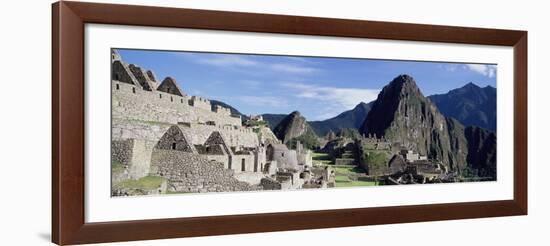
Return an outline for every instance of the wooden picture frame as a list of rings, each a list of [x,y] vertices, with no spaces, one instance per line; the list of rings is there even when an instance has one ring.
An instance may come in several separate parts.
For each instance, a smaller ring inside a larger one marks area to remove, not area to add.
[[[169,238],[322,228],[461,219],[486,217],[527,215],[527,31],[521,31],[411,24],[355,20],[198,10],[171,8],[73,2],[61,1],[53,4],[52,9],[52,241],[60,245]],[[513,200],[364,208],[218,216],[93,223],[86,223],[84,217],[84,140],[85,136],[84,63],[84,28],[85,23],[92,23],[217,30],[362,38],[506,46],[514,48],[514,187]],[[287,222],[292,218],[301,218],[291,223]]]

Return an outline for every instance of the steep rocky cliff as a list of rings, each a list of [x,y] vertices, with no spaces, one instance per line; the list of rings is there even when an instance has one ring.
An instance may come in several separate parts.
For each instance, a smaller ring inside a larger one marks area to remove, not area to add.
[[[383,136],[393,142],[400,142],[405,146],[418,152],[422,155],[426,155],[431,159],[439,160],[451,169],[459,172],[467,167],[477,168],[481,166],[494,165],[495,161],[486,154],[468,154],[473,150],[481,147],[471,147],[481,145],[484,153],[496,153],[496,138],[494,143],[489,139],[492,135],[485,133],[477,133],[465,134],[471,132],[455,119],[445,117],[430,100],[424,97],[413,78],[407,75],[400,75],[394,79],[380,92],[360,130],[361,134],[375,134],[379,136]]]
[[[471,127],[466,127],[464,133],[468,143],[468,155],[467,160],[470,165],[470,169],[476,171],[475,176],[486,177],[496,177],[496,134],[483,128],[470,126]]]
[[[296,110],[281,120],[279,124],[275,127],[273,131],[279,140],[288,145],[293,140],[299,140],[310,147],[315,147],[315,145],[318,145],[318,138],[314,131],[303,116]]]

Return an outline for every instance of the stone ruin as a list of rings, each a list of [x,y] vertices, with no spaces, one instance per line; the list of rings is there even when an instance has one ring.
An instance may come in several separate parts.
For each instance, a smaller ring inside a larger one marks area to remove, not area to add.
[[[137,179],[150,175],[163,177],[168,180],[166,190],[173,192],[217,192],[271,189],[301,189],[305,179],[299,178],[306,168],[312,165],[311,151],[306,149],[299,143],[294,151],[279,142],[267,142],[256,134],[253,129],[243,125],[240,116],[234,116],[229,109],[219,106],[213,107],[208,99],[196,96],[189,96],[180,88],[174,78],[166,77],[159,85],[153,72],[132,64],[125,63],[114,49],[112,55],[112,160],[123,164],[125,168],[124,176],[116,179]],[[113,191],[113,195],[118,195],[117,191]]]

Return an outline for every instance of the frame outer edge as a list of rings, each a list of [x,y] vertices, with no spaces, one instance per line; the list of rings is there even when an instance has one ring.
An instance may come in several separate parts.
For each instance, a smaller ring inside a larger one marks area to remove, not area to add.
[[[526,30],[514,46],[514,98],[514,150],[515,154],[514,159],[514,199],[520,210],[522,215],[528,215],[528,33]]]
[[[54,77],[52,101],[54,108],[52,114],[53,141],[52,156],[52,180],[54,184],[52,192],[54,201],[52,203],[55,218],[52,221],[52,226],[56,226],[52,230],[52,241],[60,245],[72,244],[76,242],[79,236],[79,232],[84,225],[84,130],[84,24],[80,16],[69,7],[66,2],[61,1],[53,4],[54,24],[53,32],[57,32],[52,44],[54,53],[53,58]]]
[[[323,36],[336,36],[340,37],[436,42],[494,45],[513,46],[522,35],[522,31],[483,28],[394,22],[302,16],[211,10],[205,10],[136,5],[114,4],[103,4],[67,1],[64,3],[71,7],[86,22],[105,24],[114,24],[140,26],[149,26],[234,31],[304,35]],[[156,18],[151,14],[152,12],[164,18]],[[463,33],[457,36],[456,33]]]
[[[308,229],[458,219],[521,215],[527,213],[527,32],[521,31],[427,25],[304,17],[153,7],[71,2],[62,1],[52,4],[52,183],[52,242],[62,245],[69,244],[151,239]],[[294,34],[427,41],[450,43],[470,43],[514,46],[514,83],[515,89],[514,114],[515,130],[514,151],[518,153],[514,158],[514,200],[409,206],[399,208],[385,207],[358,209],[330,210],[265,214],[249,214],[232,216],[185,218],[96,223],[85,223],[84,216],[84,141],[85,135],[84,30],[84,22],[89,23],[116,24],[228,30]],[[304,216],[310,219],[294,225],[288,225],[286,219],[290,216]],[[164,13],[176,18],[169,20],[154,18]],[[136,15],[135,11],[152,10],[148,15]],[[260,226],[255,223],[263,218],[265,223]],[[349,24],[353,30],[341,30]],[[259,18],[268,23],[258,24]],[[328,215],[321,219],[314,215]],[[284,23],[279,28],[273,23]],[[228,17],[237,17],[237,22]],[[318,28],[322,23],[325,28]],[[478,35],[464,35],[469,33]]]
[[[59,14],[59,2],[57,2],[52,4],[52,14],[51,18],[52,32],[51,46],[52,78],[52,92],[51,105],[52,109],[51,130],[51,140],[52,147],[51,151],[52,157],[51,163],[52,167],[51,178],[52,191],[51,204],[51,241],[54,243],[59,244],[59,235],[60,231],[59,224],[59,204],[60,206],[59,197],[59,174],[58,176],[59,166],[58,158],[59,150],[59,140],[58,136],[59,132],[58,124],[59,108],[58,92],[59,88]]]

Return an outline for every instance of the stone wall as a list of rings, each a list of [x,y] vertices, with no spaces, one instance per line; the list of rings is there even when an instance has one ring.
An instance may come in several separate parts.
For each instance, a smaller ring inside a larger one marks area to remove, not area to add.
[[[233,170],[229,170],[224,168],[222,163],[213,161],[209,161],[205,158],[197,154],[171,150],[163,150],[155,149],[152,156],[152,166],[151,171],[156,174],[168,179],[168,190],[174,192],[187,192],[191,193],[240,191],[244,191],[262,189],[259,187],[251,186],[245,182],[240,181],[233,177],[234,173]]]
[[[260,184],[263,188],[265,190],[281,190],[282,188],[282,187],[281,183],[271,178],[267,177],[263,178],[262,177]]]
[[[313,166],[312,157],[312,152],[309,150],[302,150],[297,154],[298,164],[300,165],[309,166],[309,167]]]
[[[263,172],[269,175],[275,174],[277,170],[277,165],[278,167],[277,161],[271,161],[264,165]]]
[[[131,162],[132,150],[132,146],[133,144],[131,139],[126,139],[124,140],[115,140],[111,141],[111,160],[114,161],[127,165]]]
[[[265,177],[265,175],[261,173],[253,173],[248,172],[244,173],[235,173],[234,177],[239,180],[243,182],[245,182],[251,185],[260,185],[261,183],[261,179]]]
[[[189,104],[197,108],[199,108],[205,110],[211,110],[211,104],[209,100],[201,97],[196,96],[192,96],[189,101]]]
[[[259,142],[256,134],[249,129],[242,128],[236,129],[233,127],[222,127],[198,124],[189,124],[188,128],[184,126],[179,127],[190,137],[190,142],[194,145],[203,145],[211,134],[215,131],[219,131],[224,137],[228,146],[240,146],[253,148],[259,145]],[[154,141],[158,141],[162,136],[173,124],[159,122],[113,118],[112,121],[112,136],[113,140],[126,139],[132,138],[153,140]]]
[[[246,172],[253,172],[255,163],[254,162],[254,155],[233,155],[232,158],[232,164],[231,168],[235,173]],[[260,171],[258,166],[258,172]]]
[[[278,168],[295,169],[299,169],[298,165],[296,152],[295,150],[291,150],[281,151],[277,149],[275,149],[273,156],[274,160],[277,162]]]
[[[217,113],[212,111],[209,101],[195,101],[194,107],[189,104],[191,98],[187,96],[181,96],[159,91],[147,91],[142,89],[138,86],[118,81],[112,81],[112,117],[115,118],[146,121],[161,122],[175,124],[179,122],[204,123],[210,121],[219,126],[229,125],[234,126],[241,126],[241,121],[240,117],[229,116],[224,112]]]
[[[151,163],[151,154],[153,149],[155,145],[155,142],[142,139],[128,139],[124,140],[116,140],[112,141],[112,146],[111,156],[113,161],[118,161],[128,166],[127,170],[128,172],[127,174],[129,178],[134,179],[138,179],[145,176],[149,174]]]

